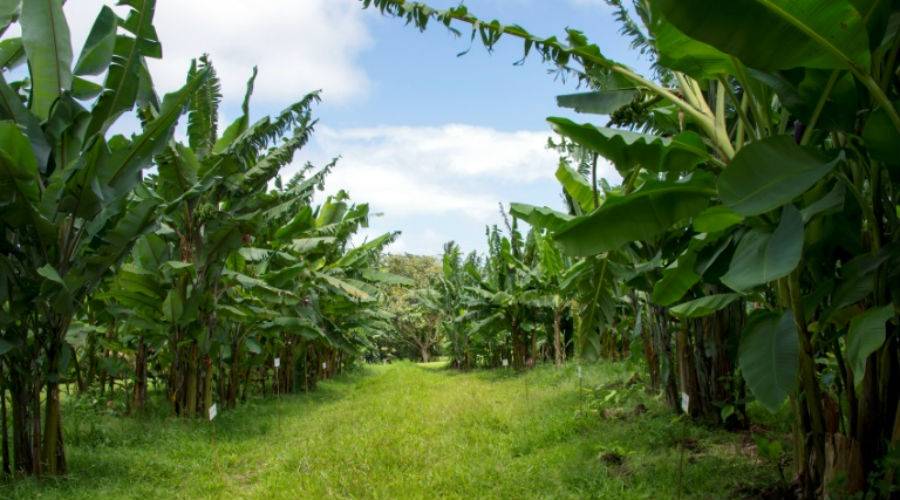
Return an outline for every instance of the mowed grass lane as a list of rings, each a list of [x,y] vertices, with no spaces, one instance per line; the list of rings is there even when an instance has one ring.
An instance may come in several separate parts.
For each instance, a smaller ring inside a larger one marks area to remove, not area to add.
[[[524,376],[501,371],[459,373],[437,364],[424,365],[405,362],[373,367],[320,384],[317,392],[249,402],[232,412],[220,412],[214,423],[221,473],[217,471],[211,423],[168,419],[162,416],[126,419],[71,405],[65,418],[70,475],[61,479],[23,479],[0,487],[1,498],[247,498],[270,499],[324,498],[353,499],[450,498],[482,499],[577,498],[676,498],[680,467],[683,498],[731,497],[774,479],[775,469],[759,462],[747,450],[748,436],[686,425],[638,388],[610,382],[627,378],[626,366],[608,364],[585,367],[584,388],[605,387],[579,401],[576,367],[570,364],[560,371],[545,365]],[[690,443],[681,468],[681,442]]]

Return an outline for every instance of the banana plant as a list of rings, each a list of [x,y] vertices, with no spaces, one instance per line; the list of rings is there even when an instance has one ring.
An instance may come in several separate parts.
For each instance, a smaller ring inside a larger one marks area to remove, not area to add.
[[[20,63],[26,66],[29,77],[21,82],[8,82],[6,70],[0,78],[0,180],[4,194],[0,209],[3,231],[2,300],[10,314],[3,318],[4,337],[15,347],[7,353],[10,368],[19,374],[14,378],[14,434],[16,469],[30,474],[60,474],[66,471],[59,401],[60,363],[66,348],[66,336],[73,318],[107,273],[124,259],[136,238],[153,227],[161,200],[139,186],[142,171],[151,165],[153,156],[165,147],[192,94],[205,81],[206,72],[196,72],[183,88],[157,101],[144,58],[160,56],[160,45],[152,24],[154,1],[128,1],[128,17],[122,20],[108,6],[101,9],[77,60],[73,60],[69,31],[60,0],[44,2],[4,2],[5,22],[20,24],[21,38],[4,38],[3,43],[23,48],[24,56],[4,61],[4,70]],[[117,118],[137,106],[143,113],[141,130],[130,137],[107,135]],[[45,386],[47,399],[43,433],[21,419],[38,419],[38,396]],[[84,76],[106,74],[103,85],[91,84]]]
[[[244,247],[252,248],[253,239],[267,211],[291,206],[290,201],[267,195],[268,184],[307,142],[315,124],[308,108],[319,99],[316,93],[309,94],[284,110],[275,118],[266,117],[253,124],[249,124],[249,103],[256,74],[255,69],[248,83],[241,114],[219,137],[217,125],[220,101],[219,81],[208,58],[204,56],[189,70],[188,78],[193,80],[195,74],[207,74],[208,78],[190,96],[186,145],[171,140],[155,158],[159,166],[153,189],[168,205],[159,233],[174,251],[173,259],[163,264],[169,269],[167,294],[162,303],[162,315],[172,327],[168,347],[173,350],[168,379],[168,393],[173,412],[190,418],[212,404],[214,397],[214,362],[223,346],[219,335],[218,302],[230,287],[238,286],[266,288],[266,284],[227,268],[228,256]]]
[[[446,339],[445,352],[449,352],[452,357],[452,365],[458,368],[466,369],[472,366],[472,358],[469,348],[469,343],[471,335],[466,321],[467,311],[464,305],[466,294],[465,288],[472,278],[463,269],[479,264],[477,256],[474,252],[463,260],[460,248],[454,241],[444,243],[441,261],[441,273],[432,289],[434,293],[423,296],[422,306],[438,315],[441,330]]]

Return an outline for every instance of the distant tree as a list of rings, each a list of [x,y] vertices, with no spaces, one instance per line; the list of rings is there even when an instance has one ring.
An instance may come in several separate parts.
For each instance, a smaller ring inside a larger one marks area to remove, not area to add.
[[[382,263],[383,270],[393,274],[405,276],[412,281],[407,284],[397,284],[385,287],[384,292],[385,307],[392,314],[393,338],[399,343],[406,344],[409,348],[409,353],[425,362],[431,360],[431,355],[443,336],[439,314],[435,309],[424,306],[430,301],[434,301],[436,293],[433,289],[441,275],[441,265],[435,257],[407,254],[387,254]]]

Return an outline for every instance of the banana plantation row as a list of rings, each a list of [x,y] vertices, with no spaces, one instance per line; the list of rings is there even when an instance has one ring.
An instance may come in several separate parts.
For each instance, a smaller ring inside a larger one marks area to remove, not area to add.
[[[462,6],[443,11],[403,0],[362,0],[364,4],[423,28],[432,20],[451,28],[466,23],[488,49],[507,36],[592,90],[558,97],[559,106],[602,116],[606,126],[549,117],[560,159],[556,172],[568,210],[513,203],[503,228],[487,228],[487,253],[465,255],[449,242],[440,262],[416,256],[380,256],[394,233],[352,248],[348,240],[368,220],[368,206],[352,204],[342,191],[314,207],[312,196],[334,164],[305,167],[287,183],[278,175],[311,136],[313,93],[276,116],[249,123],[250,78],[241,116],[218,135],[219,82],[210,61],[202,56],[188,71],[184,88],[158,99],[144,58],[161,57],[149,0],[126,0],[127,18],[103,8],[78,58],[74,59],[60,2],[5,2],[0,23],[19,23],[22,35],[1,40],[0,131],[3,243],[0,276],[3,423],[12,422],[12,460],[4,424],[4,468],[33,474],[65,472],[59,384],[74,383],[80,392],[124,380],[130,392],[130,412],[140,412],[156,379],[174,415],[194,417],[216,402],[230,408],[253,392],[304,390],[365,354],[380,359],[393,350],[423,358],[440,351],[458,368],[512,366],[521,370],[545,360],[641,358],[650,389],[696,418],[732,428],[748,427],[747,405],[754,400],[774,412],[788,405],[793,416],[792,459],[796,489],[804,498],[862,491],[871,497],[890,497],[900,491],[900,337],[900,141],[899,6],[889,1],[716,2],[662,0],[608,1],[634,47],[654,60],[654,75],[644,76],[608,58],[580,32],[568,29],[567,41],[533,36],[521,27],[481,21]],[[130,137],[114,134],[118,117],[136,110],[141,129]],[[600,157],[613,163],[624,181],[613,188],[596,175]],[[186,141],[174,138],[176,122],[187,114]],[[89,75],[106,75],[102,85],[90,82]],[[772,36],[759,37],[759,26],[769,26]]]
[[[354,248],[349,239],[368,222],[368,205],[351,203],[343,191],[314,206],[311,197],[335,163],[317,169],[309,164],[284,183],[278,173],[308,141],[314,125],[310,109],[319,97],[311,93],[276,116],[249,122],[249,102],[256,73],[249,79],[241,116],[217,135],[221,84],[210,61],[203,56],[188,69],[184,87],[158,99],[145,60],[162,55],[152,23],[153,1],[129,1],[125,20],[108,7],[102,8],[78,58],[74,62],[61,2],[4,2],[3,31],[17,21],[23,35],[3,38],[3,74],[0,80],[0,162],[3,199],[0,210],[3,227],[0,296],[2,303],[3,470],[53,475],[66,472],[60,404],[60,383],[74,382],[79,392],[124,381],[130,392],[129,412],[141,413],[153,379],[163,389],[172,415],[203,416],[214,401],[230,409],[260,383],[279,391],[310,388],[351,361],[371,331],[385,329],[384,314],[375,306],[376,283],[406,281],[374,269],[377,256],[397,235],[389,233]],[[136,109],[141,129],[130,137],[115,134],[118,118]],[[187,114],[186,141],[174,139],[176,123]],[[106,75],[102,85],[90,82],[90,75]],[[275,358],[287,369],[273,371]]]
[[[900,462],[900,243],[900,6],[897,2],[860,0],[800,1],[606,0],[634,49],[653,60],[653,76],[644,76],[609,58],[580,31],[568,28],[566,41],[534,36],[521,27],[480,20],[461,5],[441,12],[421,3],[398,0],[363,0],[363,4],[423,29],[433,20],[459,35],[462,24],[489,49],[503,38],[516,38],[557,70],[579,80],[592,91],[558,97],[559,106],[604,116],[605,126],[548,117],[551,128],[563,139],[555,145],[562,159],[556,172],[568,211],[512,203],[506,235],[490,230],[487,260],[461,259],[453,248],[447,248],[437,289],[420,300],[429,310],[440,310],[455,361],[464,367],[475,359],[495,367],[504,356],[497,343],[506,336],[514,364],[520,368],[546,351],[561,361],[563,338],[572,340],[576,354],[590,358],[643,355],[651,387],[661,391],[671,407],[728,426],[747,427],[746,403],[754,399],[773,412],[788,404],[793,415],[792,462],[796,491],[802,498],[854,494],[897,498]],[[598,156],[612,163],[624,181],[612,188],[596,176]],[[517,219],[532,225],[525,238],[519,233]]]

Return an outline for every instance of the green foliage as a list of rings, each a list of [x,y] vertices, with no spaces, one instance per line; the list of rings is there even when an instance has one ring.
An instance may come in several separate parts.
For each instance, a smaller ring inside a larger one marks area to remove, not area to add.
[[[651,239],[661,234],[673,225],[701,212],[707,207],[713,187],[713,177],[699,171],[684,179],[673,182],[659,181],[649,179],[639,188],[623,196],[609,197],[603,205],[590,214],[576,218],[560,227],[554,236],[561,247],[568,254],[579,256],[592,255],[616,249],[631,241]]]
[[[796,387],[798,368],[798,342],[794,329],[792,312],[788,311],[780,316],[775,313],[759,311],[750,317],[741,338],[738,357],[743,375],[749,387],[758,400],[770,411],[775,412]]]
[[[783,206],[805,192],[844,159],[841,155],[829,162],[818,157],[819,153],[813,149],[802,149],[789,136],[775,136],[751,144],[740,150],[720,177],[718,183],[718,191],[724,204],[737,213],[744,216],[758,215]]]
[[[376,340],[375,344],[378,348],[378,354],[394,353],[399,357],[410,359],[417,359],[427,362],[434,350],[440,346],[444,332],[442,328],[437,293],[434,287],[438,285],[442,276],[442,269],[439,261],[435,257],[406,254],[391,254],[383,257],[380,262],[381,271],[369,271],[369,276],[379,276],[384,284],[383,299],[385,311],[391,315],[390,323],[393,327],[390,332],[383,332]]]

